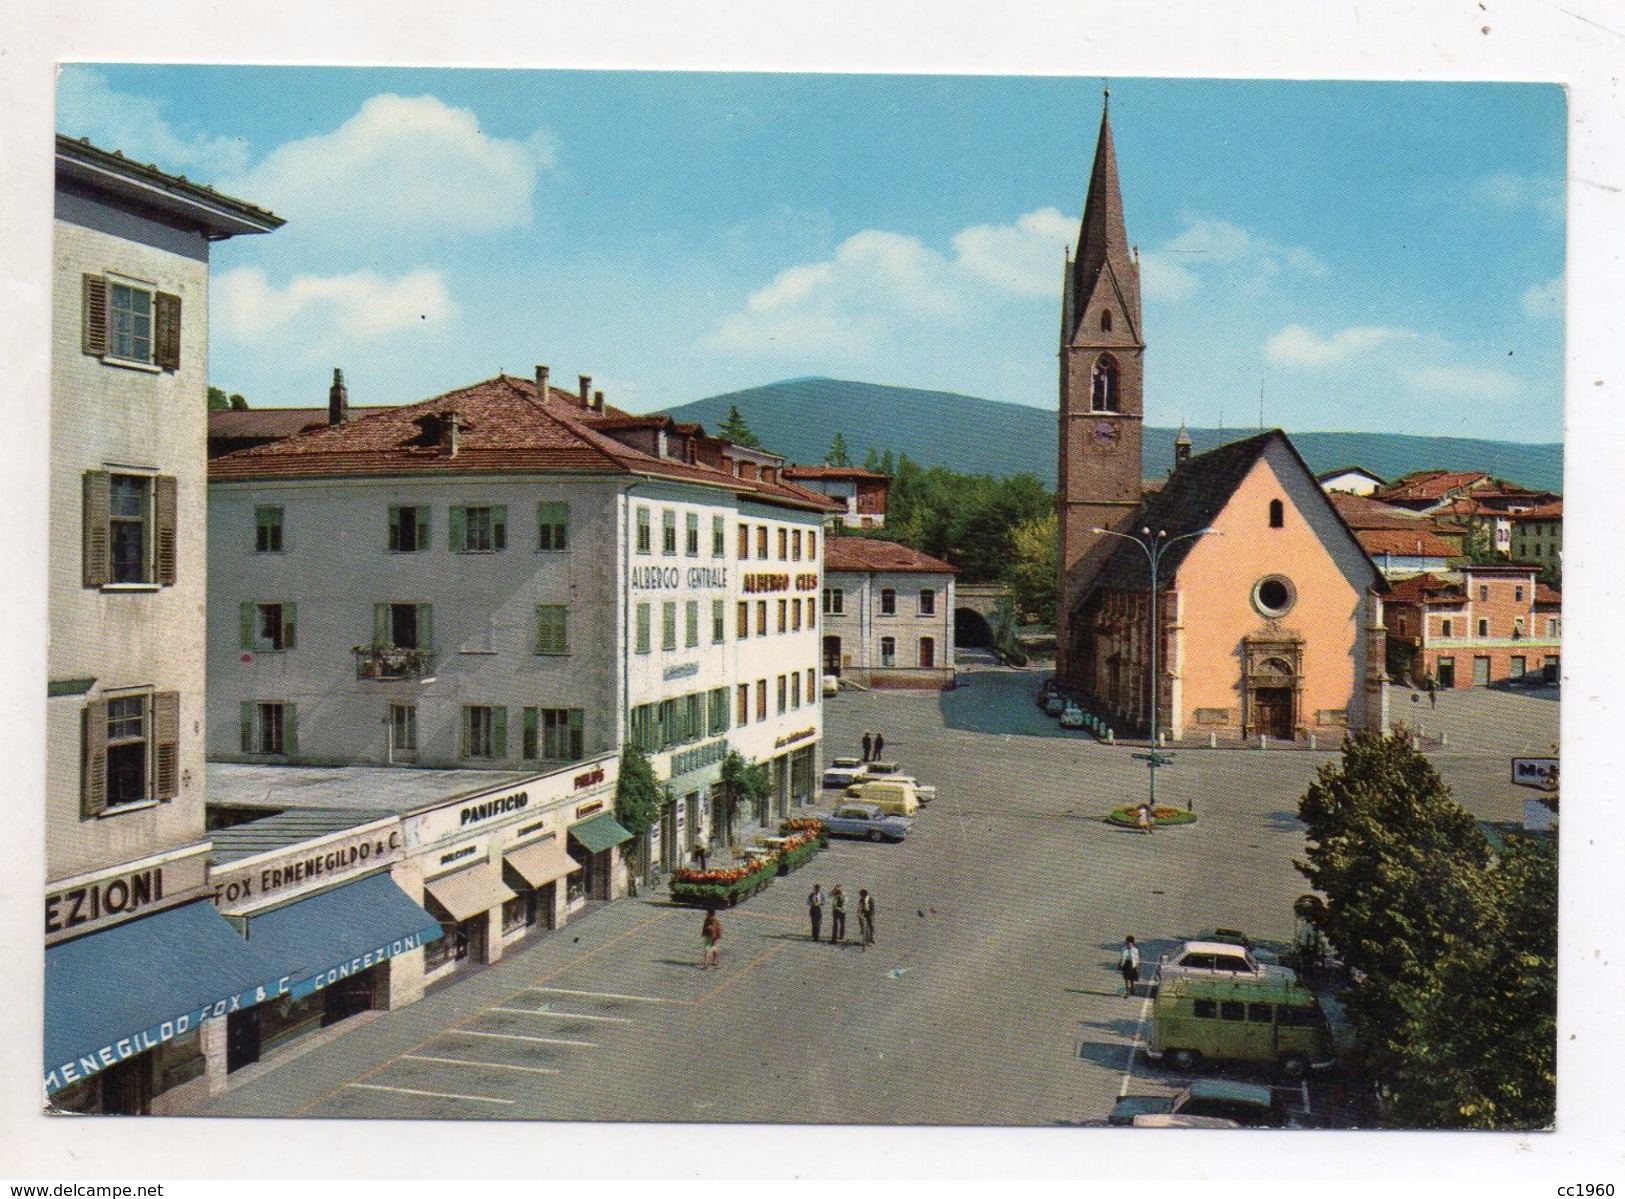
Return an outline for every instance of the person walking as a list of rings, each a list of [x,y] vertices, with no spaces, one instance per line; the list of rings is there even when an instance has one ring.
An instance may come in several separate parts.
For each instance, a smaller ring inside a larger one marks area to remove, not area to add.
[[[858,914],[860,934],[860,941],[864,949],[875,942],[875,900],[865,889],[859,889]]]
[[[1153,829],[1153,812],[1148,801],[1142,801],[1137,810],[1137,827],[1141,833],[1149,835]]]
[[[1123,977],[1125,986],[1124,991],[1126,996],[1133,997],[1138,980],[1140,957],[1133,935],[1129,933],[1126,937],[1120,956],[1119,969]]]
[[[832,912],[832,927],[830,943],[844,942],[846,923],[845,896],[841,884],[834,884],[830,896]]]
[[[814,883],[807,899],[811,932],[811,938],[816,942],[820,937],[822,916],[825,898],[820,884]]]
[[[861,743],[862,753],[862,760],[867,763],[870,760],[872,748],[872,737],[869,731],[865,730],[862,735]]]
[[[722,935],[722,929],[715,910],[709,910],[702,926],[702,936],[703,952],[701,969],[717,967],[720,963],[719,944]]]
[[[1428,694],[1430,702],[1430,709],[1436,709],[1437,699],[1437,681],[1434,677],[1428,676],[1426,683],[1426,690]]]
[[[885,742],[884,738],[882,734],[877,733],[874,738],[874,749],[873,758],[878,761],[882,759]]]

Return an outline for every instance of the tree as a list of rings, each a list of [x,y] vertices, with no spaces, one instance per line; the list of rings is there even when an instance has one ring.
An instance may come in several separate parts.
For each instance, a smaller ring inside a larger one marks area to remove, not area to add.
[[[230,408],[233,410],[249,410],[249,405],[244,396],[238,393],[233,393],[230,397]]]
[[[825,465],[837,467],[849,467],[851,464],[842,433],[837,431],[834,435],[830,448],[825,457]]]
[[[1044,625],[1053,627],[1056,617],[1058,598],[1058,545],[1056,516],[1052,509],[1047,513],[1027,519],[1013,528],[1010,534],[1009,556],[1003,571],[1003,578],[1013,595],[1017,609]]]
[[[752,448],[762,448],[762,444],[751,430],[735,405],[730,405],[730,409],[719,430],[720,436],[736,445]]]
[[[230,409],[230,401],[223,389],[211,385],[207,389],[207,404],[209,412]]]
[[[730,750],[723,761],[720,772],[720,780],[723,789],[724,821],[730,842],[734,841],[734,826],[737,816],[737,806],[741,800],[749,801],[755,811],[759,821],[765,817],[765,802],[771,791],[771,781],[767,767],[763,764],[746,761],[737,751]]]
[[[647,856],[648,834],[665,802],[669,801],[669,792],[658,783],[648,758],[636,745],[629,744],[623,749],[615,794],[614,811],[616,821],[632,834],[631,868],[637,877],[647,879]]]

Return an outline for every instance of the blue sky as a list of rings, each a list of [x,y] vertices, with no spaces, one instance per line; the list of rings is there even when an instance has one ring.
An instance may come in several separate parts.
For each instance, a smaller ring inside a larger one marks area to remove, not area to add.
[[[1294,430],[1347,429],[1555,442],[1562,428],[1565,95],[1556,85],[588,72],[89,65],[62,69],[57,127],[269,207],[289,220],[281,231],[217,246],[211,296],[211,381],[261,407],[324,403],[333,366],[344,367],[353,404],[411,402],[503,370],[527,376],[542,361],[566,384],[586,372],[616,405],[648,411],[791,376],[826,375],[1053,407],[1062,250],[1074,240],[1107,81],[1130,235],[1142,252],[1149,422],[1251,427],[1263,392],[1266,421]]]

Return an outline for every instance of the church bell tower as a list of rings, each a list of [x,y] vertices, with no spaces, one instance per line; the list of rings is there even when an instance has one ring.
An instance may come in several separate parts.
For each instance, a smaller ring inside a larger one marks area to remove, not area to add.
[[[1075,254],[1066,261],[1060,342],[1058,502],[1059,581],[1057,674],[1071,683],[1083,684],[1079,629],[1072,628],[1075,610],[1116,540],[1091,531],[1098,528],[1126,531],[1141,503],[1141,470],[1143,359],[1138,258],[1127,239],[1110,123],[1108,91]]]

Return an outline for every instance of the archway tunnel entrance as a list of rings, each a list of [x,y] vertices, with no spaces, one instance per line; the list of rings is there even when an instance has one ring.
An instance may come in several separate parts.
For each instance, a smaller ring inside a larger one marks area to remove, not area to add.
[[[962,647],[973,648],[991,648],[994,643],[993,631],[987,618],[975,609],[967,607],[958,607],[954,612],[955,644]]]

